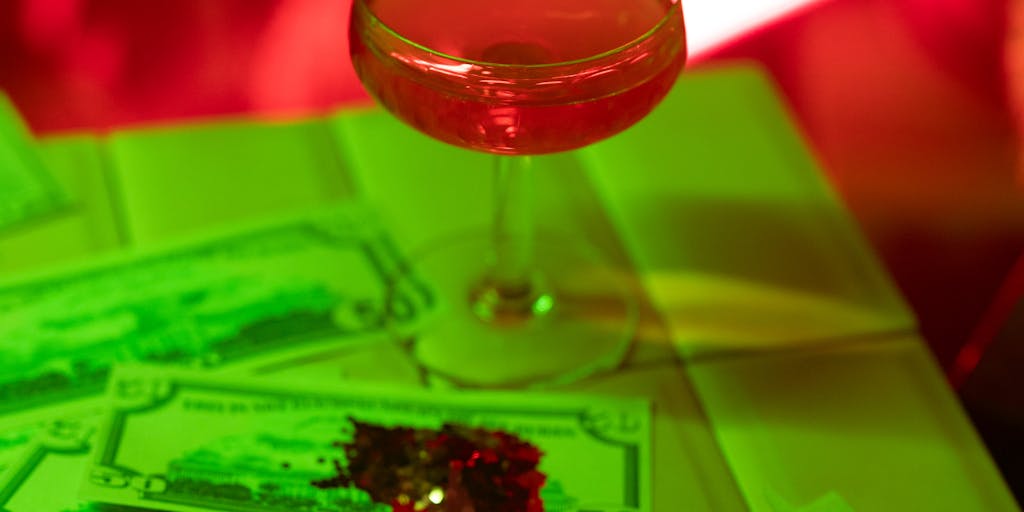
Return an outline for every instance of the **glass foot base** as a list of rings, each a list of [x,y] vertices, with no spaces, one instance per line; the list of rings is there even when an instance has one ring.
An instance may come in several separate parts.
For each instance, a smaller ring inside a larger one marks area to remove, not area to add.
[[[535,285],[508,311],[492,307],[485,278],[489,267],[490,239],[482,233],[455,237],[441,241],[412,257],[417,277],[431,286],[438,295],[440,313],[416,332],[399,334],[413,339],[410,350],[420,364],[438,377],[462,387],[527,387],[557,384],[580,379],[597,372],[614,368],[621,362],[628,349],[636,328],[637,306],[621,274],[606,264],[586,245],[569,243],[564,237],[538,236],[535,243]],[[400,290],[404,276],[398,276],[394,284]]]

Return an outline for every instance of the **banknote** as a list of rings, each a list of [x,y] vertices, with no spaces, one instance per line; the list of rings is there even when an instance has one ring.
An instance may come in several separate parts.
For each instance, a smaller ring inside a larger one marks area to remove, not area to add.
[[[85,400],[83,405],[70,404],[55,410],[43,410],[36,414],[22,414],[14,421],[0,421],[0,512],[113,512],[139,509],[124,506],[89,502],[78,499],[78,489],[82,474],[88,461],[88,453],[105,410],[105,400]],[[420,383],[417,371],[408,360],[402,349],[392,343],[376,343],[352,349],[341,349],[278,364],[259,367],[255,372],[263,378],[322,384],[328,382],[342,384],[349,381],[374,382],[413,387]],[[236,373],[243,376],[255,370],[250,370]]]
[[[51,212],[67,204],[68,199],[56,180],[45,167],[33,144],[28,132],[22,123],[12,103],[0,91],[0,229],[37,216]]]
[[[79,500],[76,493],[78,482],[87,462],[89,449],[105,409],[99,404],[80,407],[68,407],[60,416],[31,423],[32,436],[19,451],[9,453],[17,453],[17,457],[8,457],[7,465],[0,473],[0,509],[4,512],[72,512],[98,511],[99,507]]]
[[[94,503],[78,499],[78,488],[81,477],[89,461],[88,454],[106,409],[101,403],[78,407],[69,407],[59,416],[37,422],[31,439],[16,457],[10,458],[9,463],[0,473],[0,511],[7,512],[122,512],[137,511],[141,509],[119,505]]]
[[[385,332],[389,322],[414,323],[433,310],[431,289],[410,279],[401,289],[389,290],[388,279],[394,268],[405,264],[402,256],[372,212],[365,205],[348,204],[325,210],[247,227],[166,248],[112,258],[107,261],[0,285],[0,438],[0,464],[29,439],[22,415],[50,409],[61,415],[64,405],[101,395],[113,364],[130,361],[214,370],[261,366],[361,342]],[[385,295],[391,293],[391,306],[385,311]]]
[[[498,430],[516,435],[543,451],[538,469],[548,477],[540,493],[547,511],[633,512],[650,510],[650,406],[644,401],[497,393],[454,392],[450,394],[411,389],[358,387],[353,384],[331,387],[306,387],[270,379],[252,380],[153,368],[119,367],[111,379],[108,395],[111,411],[101,427],[81,480],[80,497],[86,500],[148,509],[185,512],[218,511],[290,512],[299,510],[388,511],[372,501],[364,490],[346,487],[321,490],[310,482],[331,477],[336,469],[330,462],[339,456],[338,443],[351,440],[353,422],[436,430],[446,424]]]
[[[14,461],[21,453],[21,449],[29,444],[40,429],[41,423],[37,422],[28,421],[24,422],[7,424],[0,433],[0,474],[10,467]]]

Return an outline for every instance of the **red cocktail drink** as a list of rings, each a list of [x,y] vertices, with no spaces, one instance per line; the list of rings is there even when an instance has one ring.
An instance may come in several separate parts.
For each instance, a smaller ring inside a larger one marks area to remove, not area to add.
[[[542,154],[579,148],[619,132],[643,118],[669,91],[685,62],[685,39],[680,4],[661,0],[533,0],[499,3],[474,0],[368,0],[353,7],[374,12],[354,13],[350,44],[353,63],[363,83],[381,104],[406,123],[439,140],[475,150],[503,154]],[[436,29],[442,19],[445,30]]]

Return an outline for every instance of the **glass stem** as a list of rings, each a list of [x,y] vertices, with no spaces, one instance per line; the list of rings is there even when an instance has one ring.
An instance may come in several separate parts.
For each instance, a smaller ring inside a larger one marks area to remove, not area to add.
[[[530,156],[496,156],[495,161],[492,265],[484,278],[472,292],[471,299],[473,309],[480,320],[505,324],[516,324],[540,315],[547,311],[551,298],[541,290],[541,284],[535,275],[533,263],[534,253],[533,249],[534,239],[532,214]]]
[[[495,161],[494,184],[494,205],[493,234],[494,266],[491,270],[491,278],[493,285],[497,286],[500,292],[519,296],[530,286],[533,257],[533,230],[530,164],[530,156],[496,156]]]

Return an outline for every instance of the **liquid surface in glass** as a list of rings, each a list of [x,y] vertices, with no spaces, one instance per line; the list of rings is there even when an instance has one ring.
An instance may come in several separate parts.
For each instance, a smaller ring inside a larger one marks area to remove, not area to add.
[[[418,130],[443,141],[471,149],[500,154],[542,154],[578,148],[617,133],[644,117],[668,92],[685,62],[685,38],[680,4],[669,0],[522,0],[507,2],[472,0],[355,0],[350,33],[350,50],[354,66],[367,89],[388,110]]]

